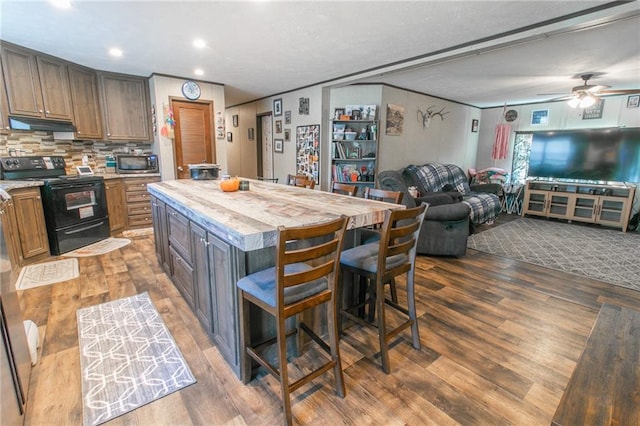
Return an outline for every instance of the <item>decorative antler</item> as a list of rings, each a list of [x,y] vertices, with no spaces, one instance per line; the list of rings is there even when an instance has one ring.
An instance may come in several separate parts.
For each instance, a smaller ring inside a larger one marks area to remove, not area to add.
[[[420,121],[420,116],[422,119],[423,130],[429,127],[431,120],[434,116],[439,116],[443,122],[444,120],[444,116],[450,112],[444,112],[446,107],[444,107],[439,111],[436,112],[432,110],[435,106],[431,106],[426,109],[426,112],[422,112],[419,108],[417,112],[418,114],[418,121]]]

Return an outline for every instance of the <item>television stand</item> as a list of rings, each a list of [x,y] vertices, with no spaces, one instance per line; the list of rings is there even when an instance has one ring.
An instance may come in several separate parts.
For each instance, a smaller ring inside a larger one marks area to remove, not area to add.
[[[528,181],[525,186],[525,192],[522,215],[532,215],[592,223],[619,228],[626,233],[635,194],[636,186],[623,184],[612,185],[577,183],[570,183],[557,181]]]

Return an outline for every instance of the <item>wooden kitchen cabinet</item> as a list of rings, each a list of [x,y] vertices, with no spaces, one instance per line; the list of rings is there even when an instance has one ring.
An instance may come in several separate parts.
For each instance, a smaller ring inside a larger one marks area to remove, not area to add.
[[[126,205],[127,229],[146,227],[151,226],[153,221],[150,195],[147,190],[147,184],[160,181],[160,177],[138,177],[136,178],[123,178],[124,190]]]
[[[30,188],[23,188],[10,191],[12,208],[13,212],[12,218],[9,218],[9,222],[14,221],[15,229],[17,233],[15,252],[18,258],[18,264],[21,265],[39,260],[49,256],[50,252],[48,239],[40,190],[37,186]]]
[[[195,282],[192,254],[192,250],[190,234],[190,222],[185,216],[170,207],[166,207],[167,219],[167,230],[169,246],[169,262],[172,280],[190,307],[193,309],[195,300],[194,293],[194,280]]]
[[[106,139],[113,140],[147,141],[151,139],[150,126],[150,115],[148,82],[146,78],[108,73],[99,73],[99,84],[102,101]]]
[[[69,121],[73,120],[73,114],[67,66],[66,62],[45,56],[40,56],[29,50],[13,46],[3,45],[1,57],[8,102],[8,109],[11,114]]]
[[[4,81],[4,74],[0,63],[0,134],[6,134],[10,130],[8,119],[8,113],[9,115],[7,96]]]
[[[171,272],[169,264],[170,255],[169,254],[168,231],[167,223],[166,204],[162,201],[152,196],[151,198],[152,214],[154,229],[154,239],[156,256],[159,263],[167,274],[171,275]]]
[[[124,230],[126,226],[125,203],[123,179],[117,178],[104,180],[108,214],[111,234]]]
[[[97,73],[93,70],[77,66],[69,66],[69,72],[70,88],[73,105],[74,123],[76,130],[76,139],[86,139],[99,140],[103,138],[102,122],[97,81]]]

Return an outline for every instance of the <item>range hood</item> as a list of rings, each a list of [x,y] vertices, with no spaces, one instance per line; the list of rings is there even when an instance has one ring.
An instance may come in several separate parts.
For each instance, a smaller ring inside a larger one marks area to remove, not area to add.
[[[48,120],[28,117],[23,117],[9,116],[9,124],[11,129],[18,130],[44,131],[53,132],[75,132],[76,130],[75,126],[70,122],[65,122]]]

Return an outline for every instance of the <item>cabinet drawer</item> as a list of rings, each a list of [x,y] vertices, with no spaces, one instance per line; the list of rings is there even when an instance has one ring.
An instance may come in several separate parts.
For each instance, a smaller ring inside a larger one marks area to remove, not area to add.
[[[147,184],[160,181],[158,178],[136,178],[134,179],[127,179],[124,181],[125,191],[127,192],[138,191],[142,191],[147,192]]]
[[[190,307],[194,307],[193,281],[194,283],[193,269],[191,265],[186,262],[179,252],[170,247],[169,251],[170,255],[171,270],[173,271],[172,279],[176,287],[186,300]]]
[[[127,205],[127,212],[128,216],[139,215],[144,215],[151,216],[151,202],[145,202],[143,203],[133,203]]]
[[[137,192],[126,192],[126,198],[127,204],[132,203],[136,203],[145,202],[150,203],[150,194],[147,192],[135,191]]]
[[[148,215],[137,215],[128,217],[128,227],[130,228],[147,227],[152,226],[153,221],[151,213]]]
[[[171,208],[167,207],[167,219],[169,241],[169,245],[183,256],[190,265],[192,264],[192,258],[190,240],[189,220],[183,215]]]

